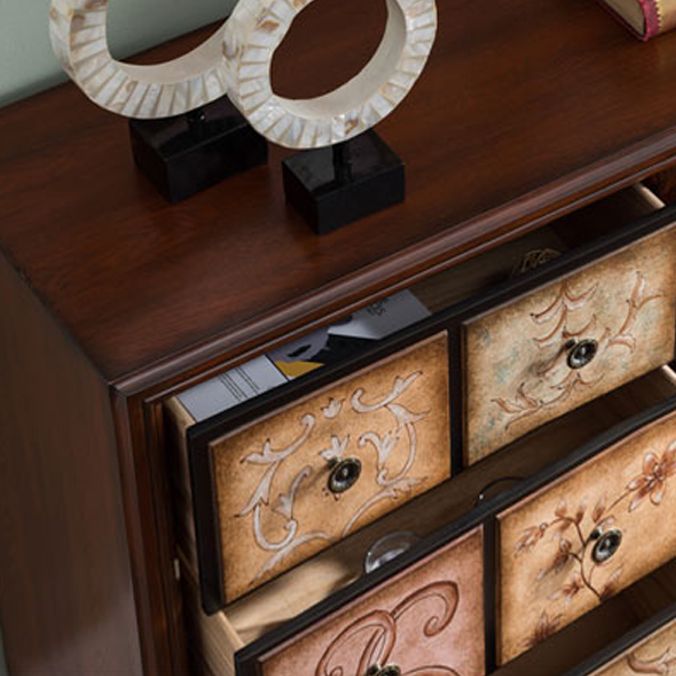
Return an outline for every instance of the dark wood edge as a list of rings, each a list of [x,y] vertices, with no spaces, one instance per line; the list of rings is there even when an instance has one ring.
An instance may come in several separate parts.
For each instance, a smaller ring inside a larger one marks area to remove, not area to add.
[[[152,539],[156,540],[156,554],[151,555],[160,571],[171,570],[171,575],[157,575],[158,581],[161,585],[166,611],[166,620],[163,635],[163,641],[168,643],[172,656],[171,663],[176,674],[186,673],[188,655],[182,619],[183,603],[177,572],[175,567],[177,559],[174,536],[176,526],[172,509],[172,488],[170,484],[171,457],[167,452],[168,448],[166,422],[163,406],[139,401],[129,402],[138,409],[138,415],[143,415],[146,443],[143,455],[147,459],[152,487],[152,511],[155,529],[153,539],[148,535],[143,539],[146,544]],[[138,444],[134,448],[141,448]]]
[[[484,574],[483,579],[484,587],[483,591],[484,597],[484,639],[485,661],[485,673],[490,674],[496,669],[497,663],[496,645],[497,601],[495,592],[498,582],[497,574],[498,530],[498,523],[493,513],[484,520]]]
[[[624,226],[611,234],[601,237],[575,249],[569,251],[543,265],[520,276],[496,285],[484,293],[461,303],[453,309],[458,322],[460,358],[459,367],[463,376],[465,371],[464,367],[467,351],[467,333],[468,325],[482,314],[496,309],[505,304],[515,302],[538,288],[555,281],[559,278],[653,234],[672,224],[676,224],[676,205],[661,209]],[[463,378],[461,395],[456,405],[457,409],[456,418],[461,421],[461,438],[460,445],[463,450],[462,463],[464,467],[469,465],[464,442],[467,436],[467,399],[468,395],[466,379]]]
[[[628,632],[576,667],[566,672],[563,676],[585,676],[598,669],[608,665],[612,661],[628,649],[654,634],[676,618],[676,604],[675,602],[649,619]]]
[[[173,661],[172,646],[163,630],[152,618],[159,616],[171,617],[157,576],[160,569],[155,537],[150,535],[157,531],[155,515],[141,508],[142,498],[154,494],[148,468],[151,461],[146,454],[133,452],[145,443],[145,435],[142,431],[143,411],[110,387],[109,394],[114,416],[118,446],[118,461],[120,469],[120,481],[127,534],[132,582],[139,629],[140,646],[144,670],[150,673],[163,670],[168,674],[173,673]],[[154,562],[154,566],[145,565],[148,560]]]
[[[250,423],[273,409],[280,408],[352,374],[378,362],[439,333],[445,332],[449,343],[451,339],[444,324],[434,316],[408,328],[365,349],[339,365],[327,366],[305,375],[193,426],[187,430],[187,443],[191,476],[201,591],[204,610],[210,615],[236,599],[227,599],[223,584],[224,574],[221,557],[220,525],[211,448],[211,442],[229,431]],[[455,470],[451,462],[451,474]]]
[[[205,613],[211,615],[225,606],[227,601],[223,584],[222,546],[219,526],[218,505],[214,480],[213,456],[210,450],[208,437],[202,436],[195,440],[189,440],[189,459],[196,540],[199,569],[199,578],[202,606]]]
[[[396,254],[344,277],[288,304],[279,306],[266,315],[229,328],[227,332],[149,365],[141,371],[128,373],[111,380],[112,384],[127,396],[148,390],[187,371],[215,360],[227,353],[231,358],[228,366],[238,363],[237,356],[248,352],[253,358],[262,344],[274,347],[339,318],[343,314],[355,311],[498,245],[516,238],[652,175],[676,166],[676,127],[642,140],[609,157],[563,177],[544,188],[526,194],[505,205],[480,214],[407,248]]]
[[[235,653],[236,672],[238,676],[253,676],[258,673],[263,657],[272,650],[298,633],[305,630],[370,590],[478,526],[483,528],[485,538],[490,537],[492,543],[496,542],[498,528],[493,528],[498,515],[524,498],[551,483],[614,444],[645,426],[662,418],[676,410],[676,394],[637,415],[618,424],[539,473],[522,481],[513,488],[493,498],[425,538],[417,546],[370,574],[339,590],[311,608]],[[499,552],[489,545],[484,552],[493,558],[483,563],[489,570],[485,578],[493,588],[484,590],[486,594],[493,594],[495,599],[486,601],[486,607],[489,611],[486,617],[487,664],[493,655],[496,646],[495,603],[497,588],[494,577],[499,565]]]

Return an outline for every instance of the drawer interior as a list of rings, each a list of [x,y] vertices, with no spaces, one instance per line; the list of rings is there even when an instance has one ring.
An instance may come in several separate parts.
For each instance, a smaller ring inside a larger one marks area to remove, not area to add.
[[[411,287],[411,291],[431,312],[436,313],[465,300],[526,271],[525,268],[546,262],[548,252],[564,253],[589,244],[595,240],[664,206],[663,202],[644,186],[637,185],[547,225],[531,233],[429,278]],[[534,255],[542,252],[544,256]]]
[[[277,578],[210,618],[202,612],[198,598],[194,544],[187,489],[181,492],[185,501],[178,511],[183,512],[179,534],[189,616],[193,629],[195,645],[212,672],[218,674],[234,673],[232,659],[235,651],[317,603],[362,575],[364,558],[371,544],[388,533],[407,530],[425,537],[470,510],[486,486],[494,484],[489,494],[511,487],[508,478],[531,476],[611,427],[676,393],[676,373],[668,367],[663,367],[537,430],[450,481],[441,485]],[[572,665],[650,615],[661,602],[665,605],[676,597],[676,564],[672,562],[581,619],[546,642],[499,671],[511,674],[543,673],[541,665],[563,650]]]
[[[676,598],[676,561],[672,561],[620,593],[550,638],[496,671],[496,676],[537,676],[541,674],[561,674],[574,669],[584,661],[673,603]]]

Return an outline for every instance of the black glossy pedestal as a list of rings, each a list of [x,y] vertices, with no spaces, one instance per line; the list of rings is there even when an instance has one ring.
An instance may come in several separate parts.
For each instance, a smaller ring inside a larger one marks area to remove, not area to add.
[[[136,164],[169,202],[178,202],[235,174],[266,162],[268,149],[265,139],[255,132],[226,97],[183,116],[154,120],[130,120],[132,150]]]
[[[318,234],[323,234],[403,201],[405,196],[405,168],[403,162],[375,132],[368,131],[352,140],[335,146],[302,152],[283,160],[283,179],[287,201],[302,214]]]

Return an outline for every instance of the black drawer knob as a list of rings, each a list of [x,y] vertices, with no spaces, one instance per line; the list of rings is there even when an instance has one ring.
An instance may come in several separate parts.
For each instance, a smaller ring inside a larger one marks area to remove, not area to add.
[[[622,532],[618,529],[612,529],[604,533],[595,530],[591,537],[597,540],[592,551],[592,558],[595,563],[601,564],[612,558],[618,550],[622,541]]]
[[[362,470],[362,465],[360,460],[356,458],[348,458],[336,463],[332,468],[328,482],[328,487],[331,492],[335,494],[343,493],[353,487],[360,477]]]
[[[366,676],[401,676],[402,674],[401,668],[393,664],[391,664],[384,667],[377,665],[372,666],[367,672]]]
[[[569,352],[567,362],[569,367],[576,370],[584,367],[591,363],[598,353],[598,341],[591,339],[586,339],[579,341],[570,341],[567,345]]]

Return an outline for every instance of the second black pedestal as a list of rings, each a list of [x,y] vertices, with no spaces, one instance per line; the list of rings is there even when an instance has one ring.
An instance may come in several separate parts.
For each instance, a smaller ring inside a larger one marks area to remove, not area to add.
[[[375,132],[369,131],[351,140],[337,146],[307,151],[291,156],[283,161],[283,179],[287,201],[297,209],[320,235],[403,201],[405,196],[405,170],[403,162]]]
[[[177,117],[153,120],[130,120],[130,129],[133,155],[137,165],[169,202],[177,202],[211,186],[230,176],[266,162],[268,149],[265,139],[257,134],[226,97],[190,113]]]

